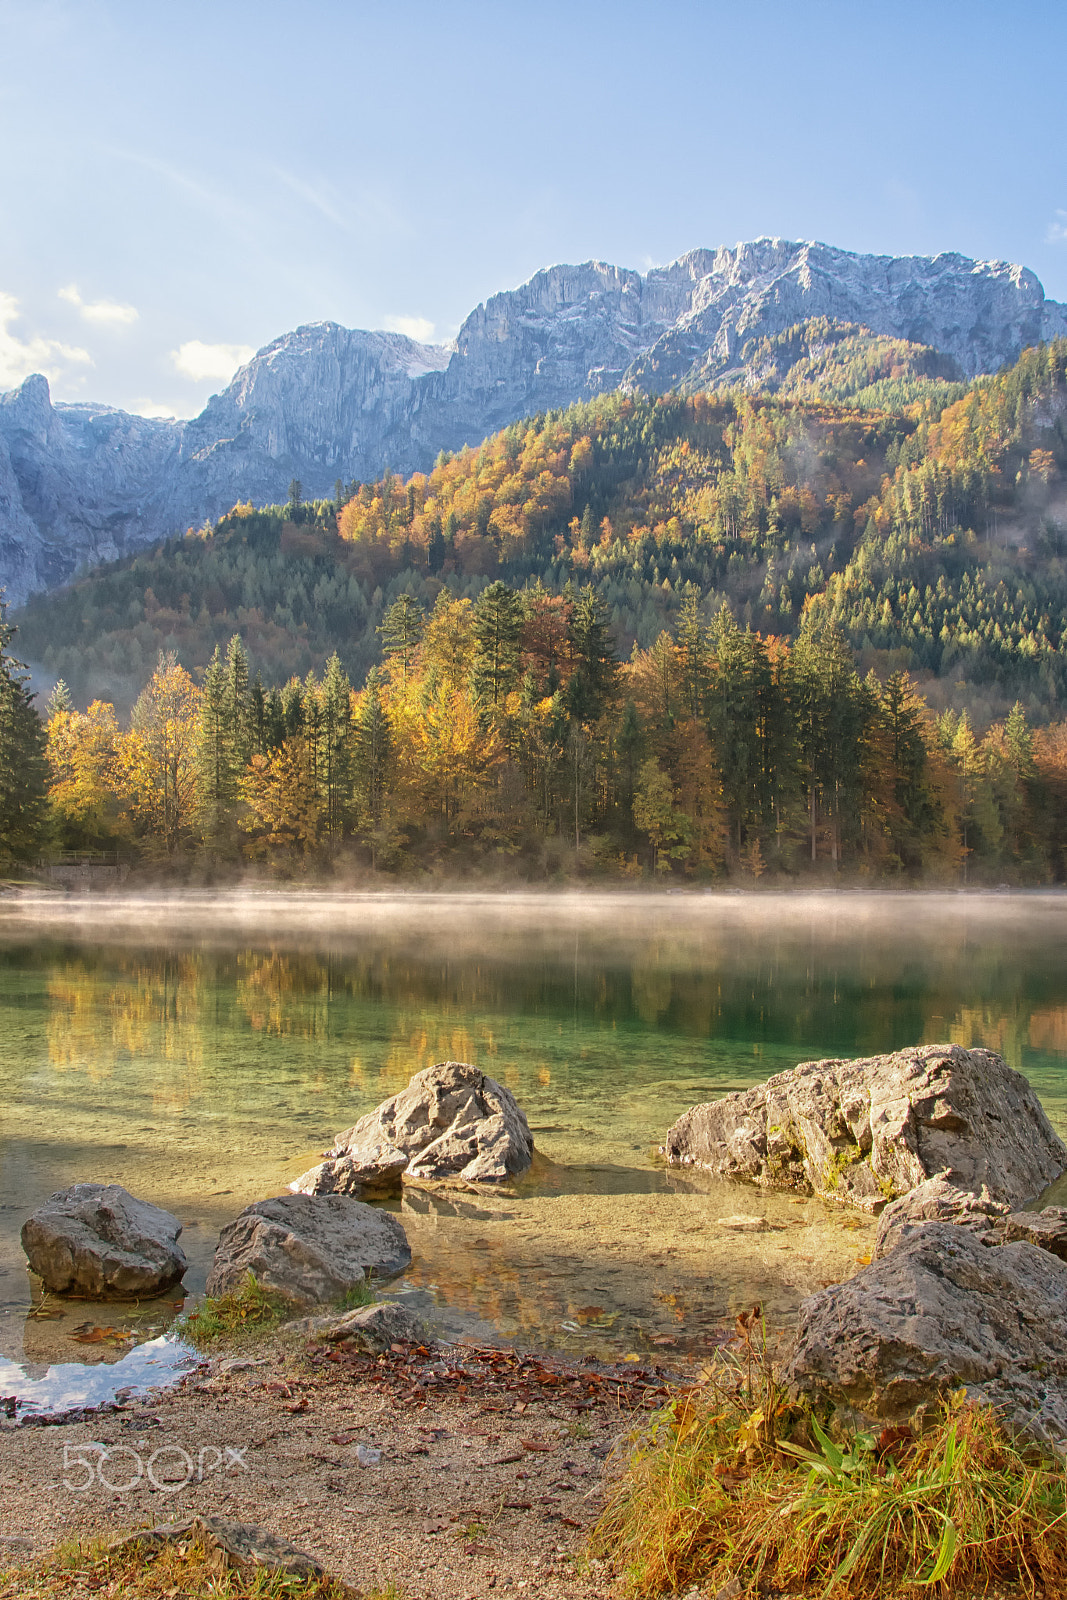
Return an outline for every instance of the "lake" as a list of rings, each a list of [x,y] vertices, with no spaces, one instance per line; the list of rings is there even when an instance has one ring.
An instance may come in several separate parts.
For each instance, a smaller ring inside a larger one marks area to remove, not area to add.
[[[282,1191],[342,1129],[435,1060],[472,1060],[511,1088],[528,1114],[539,1152],[534,1171],[505,1194],[410,1189],[396,1205],[414,1248],[413,1266],[398,1286],[454,1333],[599,1354],[698,1356],[757,1299],[774,1329],[787,1327],[803,1294],[852,1272],[870,1249],[871,1225],[823,1203],[766,1194],[663,1169],[657,1150],[669,1125],[686,1108],[812,1058],[877,1053],[924,1041],[993,1047],[1033,1082],[1056,1128],[1067,1135],[1067,896],[1059,894],[620,894],[320,895],[266,892],[92,900],[43,894],[0,902],[0,1356],[41,1364],[86,1354],[69,1336],[79,1321],[121,1322],[149,1339],[175,1314],[172,1301],[130,1308],[72,1306],[58,1321],[36,1318],[18,1235],[24,1217],[52,1191],[78,1180],[114,1181],[183,1218],[189,1291],[202,1291],[219,1228],[252,1200]],[[766,1218],[767,1232],[738,1234],[719,1221],[740,1211]]]

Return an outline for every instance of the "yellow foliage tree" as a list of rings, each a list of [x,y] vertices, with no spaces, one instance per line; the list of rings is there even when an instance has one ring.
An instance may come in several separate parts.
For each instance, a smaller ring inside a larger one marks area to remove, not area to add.
[[[48,792],[52,810],[65,843],[78,849],[99,843],[115,831],[115,762],[120,736],[113,704],[94,700],[85,714],[66,708],[55,711],[48,720],[46,755],[51,779]]]
[[[176,854],[193,824],[197,799],[197,769],[196,758],[200,692],[173,652],[161,652],[155,672],[133,708],[130,730],[118,740],[115,762],[116,785],[142,835],[152,849],[169,857]]]

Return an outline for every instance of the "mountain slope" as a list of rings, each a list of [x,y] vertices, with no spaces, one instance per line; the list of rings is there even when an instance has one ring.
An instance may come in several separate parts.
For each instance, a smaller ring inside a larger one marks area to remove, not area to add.
[[[590,583],[606,606],[623,655],[676,628],[681,606],[692,599],[709,621],[725,600],[740,623],[767,635],[795,636],[805,615],[825,614],[847,635],[865,671],[906,667],[927,685],[935,703],[967,704],[983,720],[1004,713],[1018,696],[1037,715],[1048,715],[1067,688],[1067,339],[1029,351],[1009,370],[962,387],[922,373],[938,361],[929,350],[847,331],[838,339],[817,322],[749,353],[761,371],[779,348],[808,352],[788,366],[788,380],[802,387],[807,369],[826,387],[934,384],[938,399],[895,412],[828,404],[817,392],[643,397],[614,393],[523,422],[406,480],[392,474],[358,488],[336,516],[331,503],[260,512],[242,506],[207,535],[181,538],[93,573],[61,592],[36,598],[18,617],[21,651],[67,680],[80,701],[102,693],[128,706],[163,649],[177,649],[188,669],[205,667],[214,646],[238,631],[268,682],[319,667],[335,648],[355,682],[378,657],[383,613],[399,595],[413,595],[428,612],[443,589],[472,598],[497,576],[517,587],[540,582],[553,592]]]
[[[240,499],[260,504],[280,499],[295,476],[313,496],[332,494],[336,480],[372,480],[387,466],[403,473],[427,469],[441,450],[456,450],[517,419],[615,389],[654,393],[677,387],[692,391],[748,376],[743,348],[815,317],[861,325],[875,334],[934,347],[968,376],[994,370],[1034,342],[1067,334],[1067,308],[1045,299],[1039,279],[1022,267],[946,254],[932,258],[864,256],[820,244],[765,239],[719,251],[697,250],[645,275],[597,262],[548,268],[519,288],[494,296],[468,316],[452,347],[421,345],[398,334],[361,332],[326,323],[307,325],[267,345],[192,422],[153,421],[102,407],[51,405],[45,380],[35,376],[0,400],[0,580],[12,601],[66,580],[77,570],[219,516]]]

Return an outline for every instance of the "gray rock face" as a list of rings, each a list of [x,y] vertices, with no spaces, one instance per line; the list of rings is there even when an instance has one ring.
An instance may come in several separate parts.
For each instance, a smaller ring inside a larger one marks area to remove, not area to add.
[[[177,1242],[183,1224],[172,1214],[136,1198],[117,1184],[79,1183],[53,1195],[24,1223],[20,1238],[30,1266],[50,1291],[94,1298],[129,1298],[155,1295],[180,1280],[187,1267],[186,1257]]]
[[[534,1141],[526,1118],[510,1091],[469,1063],[442,1062],[414,1075],[406,1089],[386,1101],[339,1136],[323,1161],[291,1184],[293,1192],[312,1194],[384,1192],[398,1188],[402,1180],[458,1177],[469,1182],[502,1182],[530,1167]]]
[[[1036,275],[1022,267],[946,254],[930,257],[863,256],[816,243],[763,239],[731,249],[696,250],[645,275],[599,262],[548,268],[517,289],[494,296],[470,314],[452,346],[424,346],[399,334],[362,332],[326,322],[303,326],[267,346],[190,422],[150,420],[95,405],[51,405],[46,380],[38,374],[0,398],[0,581],[12,602],[67,580],[79,567],[116,556],[220,515],[241,498],[260,504],[284,499],[290,478],[299,477],[308,495],[332,494],[335,479],[372,479],[387,464],[401,473],[429,467],[440,448],[457,449],[526,414],[587,398],[620,385],[652,391],[710,384],[735,368],[742,343],[822,315],[937,347],[969,374],[994,370],[1030,343],[1067,333],[1067,308],[1046,299]]]
[[[1022,1212],[1011,1214],[1004,1219],[1001,1231],[1007,1241],[1023,1240],[1049,1251],[1063,1261],[1067,1262],[1067,1208],[1050,1206],[1036,1213]]]
[[[872,1252],[873,1259],[880,1259],[917,1228],[930,1221],[944,1222],[968,1227],[981,1236],[1000,1219],[1006,1218],[1011,1209],[1007,1202],[994,1200],[984,1187],[979,1195],[959,1187],[949,1178],[942,1174],[927,1181],[888,1205],[881,1214]]]
[[[302,1194],[255,1202],[222,1230],[207,1285],[208,1295],[216,1296],[239,1289],[250,1271],[262,1287],[298,1309],[339,1299],[370,1273],[380,1280],[395,1276],[410,1264],[411,1253],[403,1227],[394,1217],[342,1194],[311,1197]]]
[[[669,1165],[695,1165],[718,1175],[845,1201],[873,1212],[937,1176],[963,1195],[1020,1207],[1067,1168],[1067,1149],[1052,1129],[1029,1083],[993,1052],[932,1044],[870,1059],[805,1063],[754,1088],[689,1110],[669,1131],[664,1149]],[[943,1192],[930,1203],[949,1203]]]
[[[1067,1450],[1067,1355],[1062,1336],[1067,1310],[1067,1265],[1025,1241],[989,1248],[966,1228],[927,1222],[886,1256],[844,1283],[827,1288],[801,1304],[797,1339],[783,1376],[792,1390],[813,1398],[828,1397],[868,1415],[891,1420],[904,1418],[917,1406],[964,1384],[970,1398],[999,1407],[1009,1427],[1063,1453]]]

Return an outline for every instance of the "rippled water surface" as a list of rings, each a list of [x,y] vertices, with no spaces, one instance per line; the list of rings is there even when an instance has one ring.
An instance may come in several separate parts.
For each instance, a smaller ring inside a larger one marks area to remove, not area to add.
[[[535,1170],[507,1194],[414,1191],[398,1203],[416,1258],[401,1286],[454,1331],[510,1336],[533,1345],[623,1353],[697,1353],[742,1307],[760,1299],[777,1325],[787,1323],[803,1293],[852,1271],[870,1246],[870,1227],[818,1202],[800,1202],[664,1171],[655,1156],[667,1127],[685,1108],[814,1057],[875,1053],[926,1040],[989,1045],[1030,1077],[1058,1129],[1067,1134],[1067,899],[1059,895],[581,896],[334,897],[260,896],[94,902],[53,898],[0,902],[0,1354],[23,1363],[73,1362],[86,1353],[71,1336],[79,1323],[104,1319],[153,1338],[175,1314],[175,1298],[136,1308],[67,1307],[59,1318],[28,1316],[34,1290],[17,1239],[22,1220],[50,1192],[76,1180],[116,1181],[183,1218],[189,1290],[202,1289],[219,1227],[253,1199],[280,1192],[342,1128],[437,1059],[470,1059],[509,1085],[528,1113],[539,1152]],[[740,1232],[719,1221],[740,1212],[765,1219],[763,1232]]]

